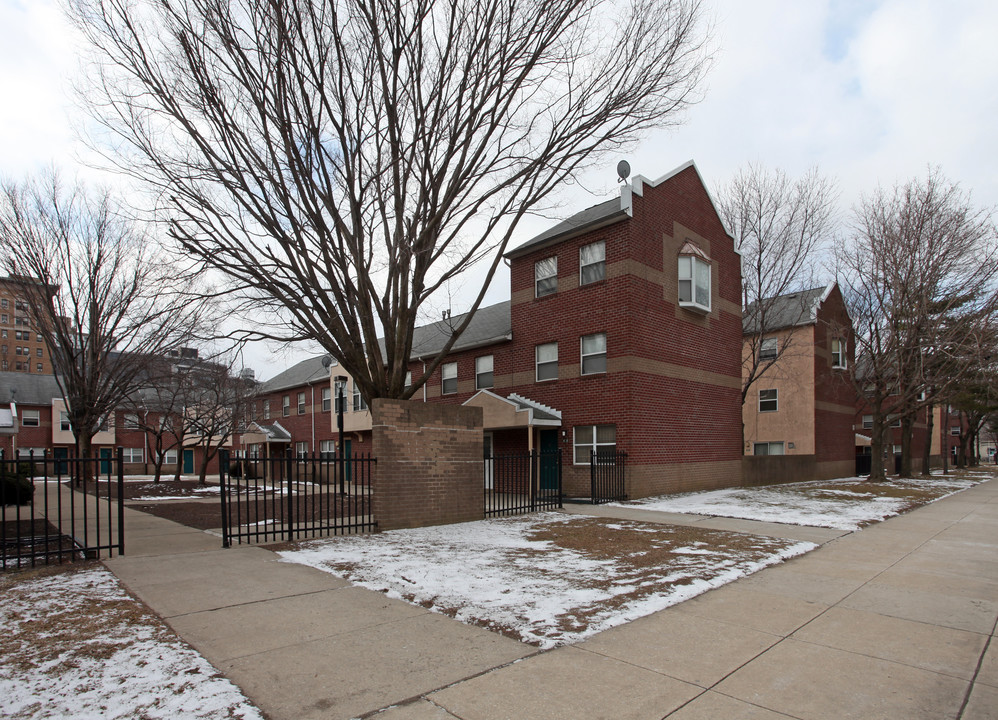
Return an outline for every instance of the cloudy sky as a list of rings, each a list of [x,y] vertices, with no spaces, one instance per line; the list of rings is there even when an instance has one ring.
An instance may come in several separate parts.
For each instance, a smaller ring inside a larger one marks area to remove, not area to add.
[[[715,64],[706,81],[705,99],[688,113],[683,127],[652,134],[628,156],[633,172],[654,179],[692,158],[710,186],[717,186],[749,162],[782,168],[795,176],[814,166],[839,184],[843,214],[866,192],[924,174],[931,164],[968,189],[979,205],[998,207],[998,42],[998,4],[992,0],[752,0],[704,0],[714,24]],[[67,30],[55,0],[0,0],[0,175],[16,179],[52,163],[73,171],[80,163],[73,132],[74,113],[69,84],[76,70],[76,41]],[[561,202],[566,215],[616,193],[615,160],[566,193]],[[300,351],[273,355],[258,347],[248,356],[259,377],[269,378],[303,356]],[[499,275],[490,289],[489,301],[508,299],[508,275]],[[517,243],[544,229],[551,222],[538,218],[522,227]]]

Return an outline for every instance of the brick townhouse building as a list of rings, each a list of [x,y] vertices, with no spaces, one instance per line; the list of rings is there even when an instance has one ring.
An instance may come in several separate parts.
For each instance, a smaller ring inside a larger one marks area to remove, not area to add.
[[[31,291],[25,286],[32,285],[41,288],[41,284],[30,279],[13,276],[0,278],[0,372],[18,372],[40,374],[52,374],[52,367],[48,350],[43,337],[33,326],[28,301]],[[6,397],[1,400],[6,403]]]
[[[854,361],[854,341],[852,324],[838,284],[831,284],[765,300],[767,331],[756,349],[762,362],[775,361],[752,386],[742,408],[746,456],[779,455],[797,457],[798,461],[783,466],[791,475],[784,477],[749,478],[760,481],[825,479],[851,476],[854,472],[855,392],[851,377]],[[749,306],[743,322],[746,339],[743,351],[747,357],[752,351],[752,340],[759,338],[758,314]],[[775,465],[761,469],[772,474]]]

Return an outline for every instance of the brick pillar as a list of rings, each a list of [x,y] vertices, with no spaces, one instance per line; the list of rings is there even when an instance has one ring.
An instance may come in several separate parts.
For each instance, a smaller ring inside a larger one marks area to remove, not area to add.
[[[482,519],[484,514],[483,413],[481,408],[378,398],[372,401],[372,454],[378,460],[374,477],[373,510],[379,529],[384,530],[454,523]]]

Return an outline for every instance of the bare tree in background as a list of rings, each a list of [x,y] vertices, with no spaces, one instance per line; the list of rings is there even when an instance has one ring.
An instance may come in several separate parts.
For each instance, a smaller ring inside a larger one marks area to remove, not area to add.
[[[502,254],[523,216],[550,208],[553,193],[610,152],[632,145],[644,131],[678,123],[682,111],[693,101],[708,64],[700,0],[528,0],[519,4],[498,0],[290,0],[278,4],[267,0],[69,0],[71,15],[95,48],[89,103],[105,134],[94,139],[120,168],[152,187],[183,251],[231,279],[230,290],[258,311],[252,337],[283,341],[314,340],[339,361],[360,386],[364,397],[409,397],[426,381],[478,310]],[[415,324],[429,297],[478,262],[486,266],[485,280],[446,344],[408,388],[405,380]]]
[[[89,192],[82,186],[64,187],[54,172],[42,180],[5,183],[0,191],[0,265],[14,278],[21,278],[34,330],[45,338],[56,378],[65,400],[79,458],[90,458],[92,438],[115,410],[143,385],[150,363],[168,353],[205,321],[205,306],[177,293],[178,284],[193,281],[171,275],[171,267],[142,228],[121,215],[108,192]]]
[[[855,226],[850,242],[837,252],[837,261],[843,274],[844,294],[853,320],[860,368],[855,384],[873,414],[871,480],[884,479],[883,455],[885,431],[893,419],[908,417],[946,394],[968,369],[967,341],[989,327],[998,305],[995,286],[998,274],[998,236],[989,210],[974,207],[968,194],[944,178],[938,170],[931,170],[927,177],[864,198],[855,212]],[[911,475],[910,452],[902,455],[902,475]]]
[[[834,210],[837,194],[833,183],[813,169],[795,181],[780,169],[771,171],[759,166],[750,165],[738,172],[732,180],[717,193],[720,214],[742,257],[743,319],[744,335],[742,405],[752,385],[790,351],[796,326],[813,309],[800,292],[814,284],[814,262],[834,231]],[[779,338],[772,337],[775,330],[781,330]]]

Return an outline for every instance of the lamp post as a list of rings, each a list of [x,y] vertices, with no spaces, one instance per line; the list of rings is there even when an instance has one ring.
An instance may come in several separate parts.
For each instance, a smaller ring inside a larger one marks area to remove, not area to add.
[[[336,397],[337,408],[338,446],[339,474],[340,494],[345,496],[345,478],[344,439],[344,417],[346,376],[338,375],[334,379],[337,392]]]

